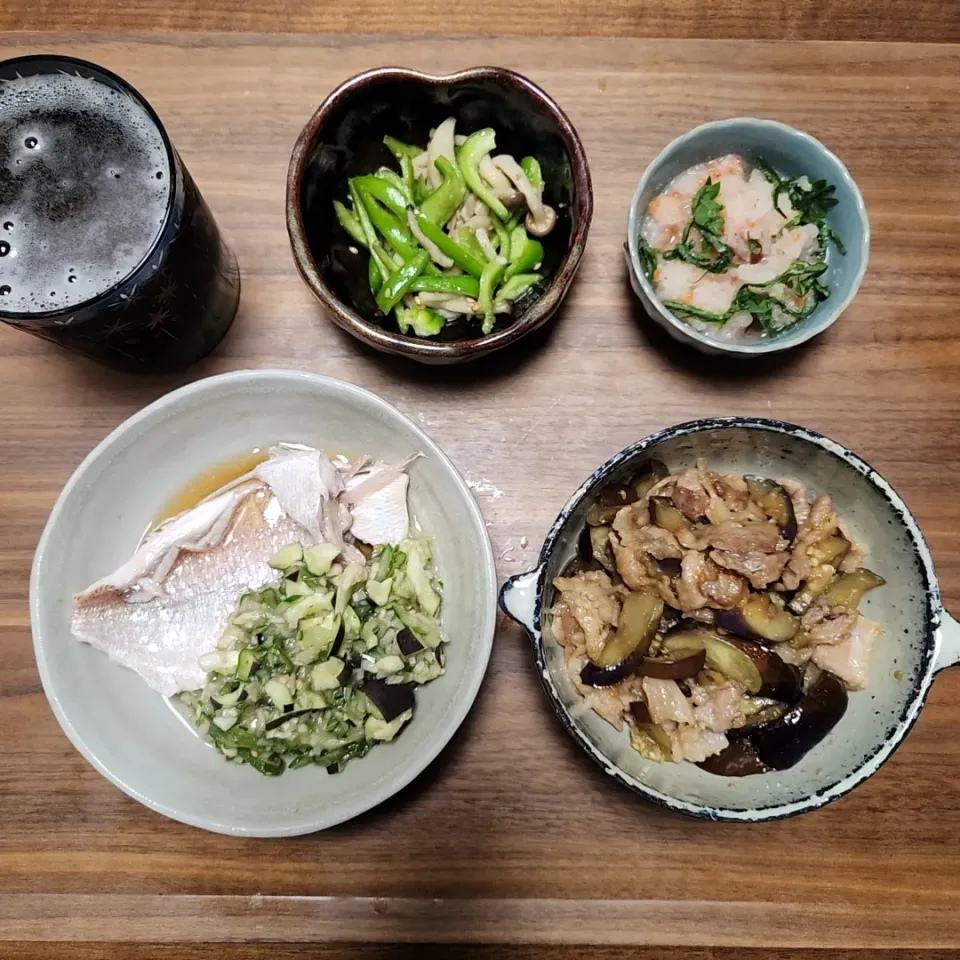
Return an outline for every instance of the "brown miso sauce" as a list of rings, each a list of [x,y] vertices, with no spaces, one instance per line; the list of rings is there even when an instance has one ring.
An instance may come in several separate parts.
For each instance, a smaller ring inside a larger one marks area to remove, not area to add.
[[[173,493],[156,514],[152,525],[153,529],[165,520],[191,509],[220,488],[246,474],[268,458],[269,454],[266,448],[257,447],[234,456],[217,462],[193,478]]]

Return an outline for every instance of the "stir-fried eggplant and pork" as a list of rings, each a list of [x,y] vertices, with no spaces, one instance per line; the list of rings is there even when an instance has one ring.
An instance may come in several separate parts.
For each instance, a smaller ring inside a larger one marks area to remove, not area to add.
[[[847,691],[864,689],[880,626],[858,611],[863,595],[885,581],[860,564],[865,554],[824,492],[811,503],[806,490],[791,481],[711,472],[705,461],[674,475],[660,461],[650,460],[630,482],[607,486],[588,510],[578,555],[554,582],[553,635],[563,649],[570,678],[590,707],[619,730],[627,723],[634,748],[651,761],[691,761],[718,775],[739,776],[790,768],[827,735],[847,710]]]

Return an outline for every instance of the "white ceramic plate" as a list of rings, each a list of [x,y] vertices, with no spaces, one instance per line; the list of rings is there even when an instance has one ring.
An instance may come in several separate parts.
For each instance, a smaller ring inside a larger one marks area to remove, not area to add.
[[[121,425],[86,458],[67,484],[52,511],[35,556],[30,585],[30,601],[35,653],[45,693],[68,738],[97,770],[132,797],[166,816],[216,832],[253,836],[295,835],[327,828],[373,808],[413,780],[439,753],[465,719],[486,671],[495,626],[496,576],[491,547],[480,510],[453,465],[426,435],[386,402],[355,386],[318,375],[284,371],[241,371],[196,382],[160,399]],[[133,551],[150,522],[170,494],[206,468],[226,458],[280,440],[303,442],[352,455],[367,453],[394,462],[418,450],[425,455],[411,467],[410,504],[414,518],[435,541],[435,560],[444,583],[443,626],[449,638],[445,676],[419,690],[416,715],[402,735],[332,776],[320,768],[305,768],[268,779],[249,767],[227,763],[195,733],[179,712],[135,675],[69,634],[70,596],[120,564]]]

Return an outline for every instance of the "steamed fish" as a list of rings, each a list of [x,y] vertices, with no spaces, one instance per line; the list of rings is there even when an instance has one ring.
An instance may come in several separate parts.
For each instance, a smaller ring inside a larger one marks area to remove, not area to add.
[[[354,542],[398,544],[409,531],[406,464],[396,467],[364,459],[352,464],[340,458],[335,465],[323,452],[301,446],[279,445],[254,470],[217,491],[195,507],[167,521],[150,533],[127,563],[74,596],[70,628],[75,637],[106,653],[111,659],[136,671],[154,690],[166,696],[203,687],[207,675],[200,659],[214,650],[240,594],[260,589],[280,578],[269,562],[276,552],[291,542],[336,544],[345,561],[364,560]]]

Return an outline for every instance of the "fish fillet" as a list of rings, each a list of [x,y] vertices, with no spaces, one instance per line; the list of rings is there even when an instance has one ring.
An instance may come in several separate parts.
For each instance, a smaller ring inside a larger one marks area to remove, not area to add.
[[[259,589],[276,580],[277,574],[267,561],[284,546],[303,537],[304,530],[296,523],[282,514],[271,521],[264,517],[277,512],[269,506],[274,499],[264,488],[247,496],[238,509],[228,533],[216,547],[200,552],[186,550],[179,553],[164,581],[162,594],[144,603],[127,603],[122,592],[103,589],[76,597],[70,626],[75,636],[107,654],[113,660],[136,671],[150,687],[165,696],[202,688],[206,675],[199,665],[200,656],[213,650],[242,592]]]

